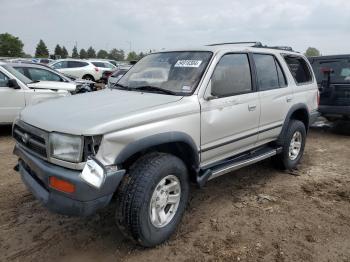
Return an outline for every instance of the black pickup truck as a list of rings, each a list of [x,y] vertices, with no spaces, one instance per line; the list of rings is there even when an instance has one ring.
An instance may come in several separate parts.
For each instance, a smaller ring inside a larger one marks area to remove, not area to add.
[[[330,121],[343,120],[350,120],[350,54],[348,55],[336,55],[328,56],[310,57],[309,59],[314,71],[320,91],[320,102],[319,109],[320,113]]]

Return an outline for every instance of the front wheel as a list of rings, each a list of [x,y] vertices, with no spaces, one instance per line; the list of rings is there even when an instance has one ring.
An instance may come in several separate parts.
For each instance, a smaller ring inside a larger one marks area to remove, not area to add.
[[[277,155],[275,159],[276,164],[280,168],[289,170],[293,169],[297,166],[301,159],[304,151],[306,139],[306,129],[304,123],[298,120],[290,120],[288,127],[282,146],[282,150],[281,154]]]
[[[153,247],[167,240],[175,230],[181,219],[185,209],[188,200],[189,190],[189,183],[187,169],[183,161],[173,155],[162,153],[151,153],[142,157],[133,164],[128,173],[124,178],[118,190],[117,197],[117,206],[116,217],[117,225],[126,236],[130,237],[143,246],[148,247]]]

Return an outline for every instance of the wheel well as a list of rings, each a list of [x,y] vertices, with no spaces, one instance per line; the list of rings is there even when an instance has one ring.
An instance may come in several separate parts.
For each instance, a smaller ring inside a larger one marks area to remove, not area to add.
[[[308,113],[306,109],[296,109],[298,110],[294,111],[290,117],[290,119],[298,120],[304,123],[306,131],[307,129],[308,131],[309,123],[309,117]]]
[[[150,147],[144,150],[138,152],[132,155],[125,160],[122,164],[123,168],[127,169],[139,158],[143,155],[148,153],[155,152],[159,152],[171,154],[176,156],[182,160],[185,164],[189,172],[190,177],[191,181],[195,182],[198,170],[199,162],[198,156],[198,152],[194,152],[193,148],[185,142],[172,142],[168,143],[162,144]]]
[[[90,78],[95,80],[93,76],[90,74],[86,74],[81,78],[85,79],[85,77],[89,76]]]

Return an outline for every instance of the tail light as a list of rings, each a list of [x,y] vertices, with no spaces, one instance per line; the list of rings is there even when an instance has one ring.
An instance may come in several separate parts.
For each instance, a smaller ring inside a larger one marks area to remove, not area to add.
[[[94,68],[96,72],[99,72],[99,69],[96,67]]]

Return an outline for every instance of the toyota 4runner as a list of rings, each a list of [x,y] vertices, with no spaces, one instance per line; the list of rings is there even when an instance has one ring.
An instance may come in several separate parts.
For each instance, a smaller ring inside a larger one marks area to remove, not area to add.
[[[153,53],[143,58],[121,78],[119,82],[109,89],[98,92],[69,97],[26,108],[13,125],[13,135],[17,142],[13,151],[19,158],[17,168],[23,181],[35,196],[49,209],[55,212],[71,215],[87,216],[108,205],[113,200],[117,201],[116,222],[122,232],[144,246],[149,247],[162,243],[169,238],[179,224],[189,197],[190,181],[202,187],[207,181],[237,169],[271,157],[281,168],[294,169],[303,155],[308,128],[317,116],[318,88],[310,65],[304,56],[287,48],[269,48],[258,43],[225,43],[197,48]]]

